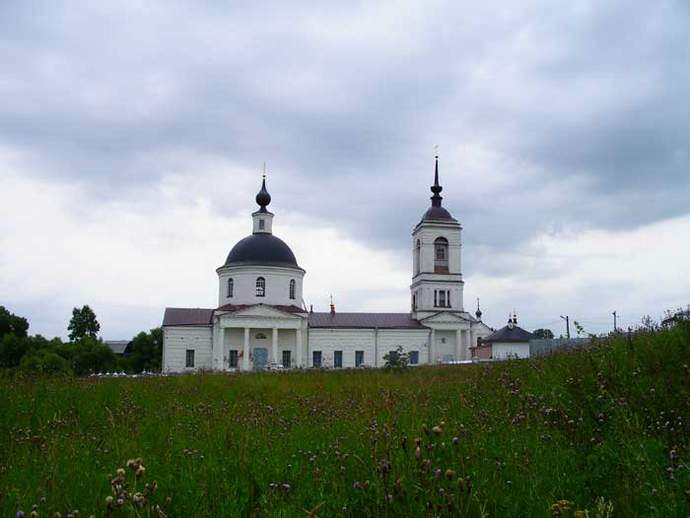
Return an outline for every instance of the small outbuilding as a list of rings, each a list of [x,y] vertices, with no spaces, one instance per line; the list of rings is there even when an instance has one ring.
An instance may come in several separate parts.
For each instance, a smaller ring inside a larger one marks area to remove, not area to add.
[[[130,353],[130,349],[131,349],[129,340],[104,340],[103,344],[107,346],[112,350],[115,355],[122,356],[126,356]]]
[[[517,324],[517,317],[515,313],[509,317],[507,325],[491,334],[479,342],[473,351],[473,356],[480,359],[505,359],[526,358],[530,358],[530,340],[534,338],[533,334],[521,328]]]

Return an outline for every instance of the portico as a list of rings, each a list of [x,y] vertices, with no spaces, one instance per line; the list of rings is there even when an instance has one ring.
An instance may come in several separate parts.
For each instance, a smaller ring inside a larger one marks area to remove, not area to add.
[[[286,368],[303,366],[304,351],[303,330],[306,325],[306,315],[280,311],[271,306],[257,305],[249,308],[219,313],[215,318],[213,344],[213,362],[215,370],[262,370],[269,364],[280,364],[289,363]]]

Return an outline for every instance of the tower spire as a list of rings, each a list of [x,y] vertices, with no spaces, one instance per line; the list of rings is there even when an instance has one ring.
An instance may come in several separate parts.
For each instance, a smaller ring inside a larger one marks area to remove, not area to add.
[[[477,301],[477,309],[475,314],[477,319],[481,321],[482,313],[481,309],[480,308],[480,300],[478,296]]]
[[[440,195],[443,189],[439,184],[438,161],[438,153],[435,156],[435,166],[434,185],[430,188],[433,194],[431,198],[432,203],[432,207],[441,207],[442,198]]]

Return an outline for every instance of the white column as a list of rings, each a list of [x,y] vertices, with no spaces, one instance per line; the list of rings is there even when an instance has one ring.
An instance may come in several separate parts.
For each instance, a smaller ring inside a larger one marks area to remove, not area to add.
[[[476,331],[472,328],[470,328],[470,332],[469,333],[470,337],[470,341],[469,346],[472,347],[476,346]]]
[[[249,341],[249,337],[250,329],[245,327],[244,330],[244,336],[243,359],[243,370],[248,371],[249,369],[249,358],[250,354]]]
[[[219,360],[219,351],[221,347],[220,334],[220,322],[216,321],[213,328],[212,349],[212,368],[215,370],[221,370],[222,366]]]
[[[462,332],[459,328],[456,331],[456,343],[455,350],[456,360],[463,360],[465,359],[464,355],[462,339]]]
[[[217,325],[218,327],[216,335],[217,345],[215,349],[216,355],[214,368],[222,371],[227,370],[224,360],[224,348],[225,328],[221,327],[220,322]]]
[[[272,360],[274,364],[278,364],[278,329],[274,327],[273,329],[272,327]]]
[[[297,367],[304,367],[303,360],[303,351],[302,334],[302,330],[300,326],[296,330],[296,347],[297,351],[296,358],[296,363]]]
[[[435,329],[432,328],[430,337],[429,352],[429,364],[434,364],[436,360],[436,342]]]

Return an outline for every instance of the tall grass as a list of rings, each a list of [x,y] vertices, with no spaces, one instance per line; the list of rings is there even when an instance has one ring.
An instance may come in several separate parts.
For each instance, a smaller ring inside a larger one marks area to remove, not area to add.
[[[464,366],[422,367],[395,374],[382,371],[298,372],[283,374],[201,375],[140,379],[0,379],[0,516],[14,516],[19,509],[28,514],[35,503],[40,517],[79,510],[82,516],[157,516],[156,504],[166,516],[305,516],[407,516],[428,515],[511,516],[603,516],[612,505],[614,516],[690,516],[690,485],[688,445],[690,422],[690,327],[680,326],[668,331],[611,339],[587,349],[532,360]],[[105,504],[121,466],[129,493],[121,505]],[[138,478],[124,464],[140,456],[147,471]],[[144,494],[139,507],[130,501],[136,491]],[[143,488],[156,480],[157,490]]]

